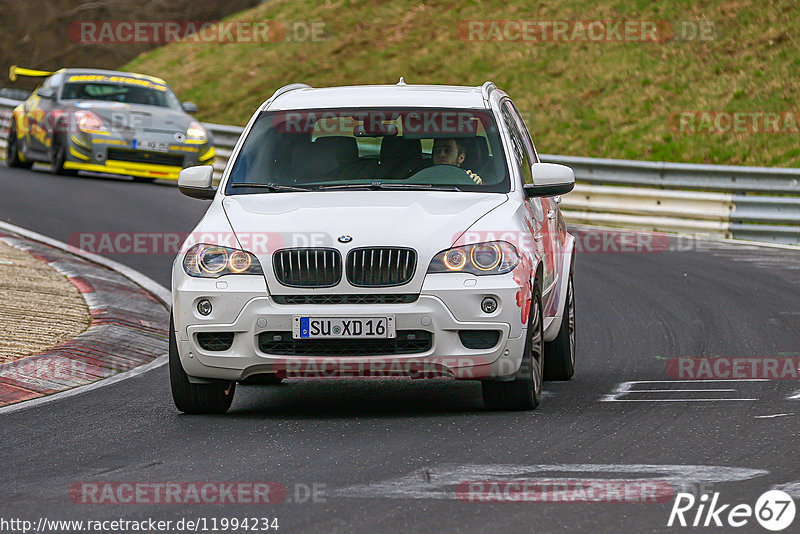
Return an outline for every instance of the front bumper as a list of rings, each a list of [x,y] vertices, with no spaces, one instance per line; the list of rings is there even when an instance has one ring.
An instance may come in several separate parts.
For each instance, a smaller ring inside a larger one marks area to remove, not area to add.
[[[109,161],[104,164],[96,164],[68,161],[64,165],[64,169],[70,169],[112,174],[159,179],[177,180],[182,167],[124,162]]]
[[[178,264],[173,276],[173,306],[178,352],[185,371],[191,378],[241,380],[255,374],[268,373],[297,377],[370,375],[374,376],[445,377],[461,379],[506,379],[514,376],[521,362],[525,330],[516,301],[519,289],[511,275],[478,277],[461,274],[429,275],[416,302],[397,304],[280,304],[267,294],[263,277],[237,275],[211,279],[189,278]],[[393,316],[396,331],[423,331],[431,334],[430,348],[419,353],[347,356],[279,354],[263,352],[258,336],[265,332],[281,332],[290,337],[295,316],[340,317]],[[499,336],[494,346],[483,348],[467,348],[458,331],[499,331]],[[205,350],[198,341],[198,333],[233,333],[233,342],[227,350]],[[480,310],[480,303],[485,296],[492,296],[500,303],[496,311],[488,315]],[[207,298],[212,304],[212,313],[205,318],[197,310],[197,301]]]
[[[208,142],[199,143],[190,141],[178,142],[167,134],[149,135],[153,140],[165,143],[169,150],[165,152],[154,152],[137,148],[136,141],[122,136],[113,135],[87,134],[78,132],[70,135],[66,160],[64,164],[65,169],[79,170],[157,179],[177,180],[180,172],[183,168],[195,165],[214,164],[215,148]]]

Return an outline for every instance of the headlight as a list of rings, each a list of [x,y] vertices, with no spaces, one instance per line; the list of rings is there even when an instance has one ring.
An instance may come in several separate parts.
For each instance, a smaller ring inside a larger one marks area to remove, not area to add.
[[[504,274],[510,272],[517,266],[520,260],[519,255],[515,247],[509,243],[502,241],[494,241],[461,246],[452,248],[438,253],[432,260],[428,269],[428,273],[462,272],[477,275]]]
[[[91,111],[79,110],[74,113],[78,128],[83,132],[92,133],[100,131],[106,131],[103,121],[100,117]]]
[[[197,244],[188,250],[183,261],[183,266],[186,273],[193,277],[214,278],[231,274],[263,274],[260,264],[254,255],[246,251],[214,245],[204,244]]]
[[[191,140],[200,141],[206,141],[208,137],[205,129],[200,123],[196,121],[192,121],[187,129],[186,133],[187,139]]]

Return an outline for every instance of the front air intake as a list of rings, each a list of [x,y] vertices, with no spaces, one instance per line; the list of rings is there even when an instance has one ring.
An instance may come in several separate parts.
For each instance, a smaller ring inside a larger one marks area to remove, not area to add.
[[[196,334],[197,344],[204,350],[214,352],[225,351],[231,348],[234,337],[234,332],[200,332]]]

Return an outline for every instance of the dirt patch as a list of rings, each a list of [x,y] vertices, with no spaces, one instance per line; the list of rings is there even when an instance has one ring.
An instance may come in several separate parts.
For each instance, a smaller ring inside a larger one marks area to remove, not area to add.
[[[53,348],[83,332],[90,326],[91,318],[86,302],[77,288],[64,276],[47,263],[39,260],[27,253],[0,241],[0,333],[0,363],[8,362]]]

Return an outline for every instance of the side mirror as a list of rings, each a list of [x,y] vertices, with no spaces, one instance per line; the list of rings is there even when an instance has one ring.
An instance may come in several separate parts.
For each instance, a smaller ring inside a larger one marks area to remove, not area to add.
[[[188,101],[186,101],[182,103],[182,108],[185,112],[189,114],[193,114],[197,113],[198,109],[197,105],[195,103]]]
[[[54,100],[55,98],[55,92],[53,89],[49,88],[43,88],[38,91],[37,94],[40,98],[50,100]]]
[[[178,181],[179,192],[189,197],[207,200],[213,199],[216,193],[217,188],[212,186],[213,174],[213,168],[210,164],[209,165],[195,166],[186,168],[180,171]]]
[[[575,182],[574,173],[571,168],[559,164],[543,163],[534,163],[531,167],[534,184],[525,184],[523,187],[526,197],[545,197],[565,194],[569,192],[574,188]]]

